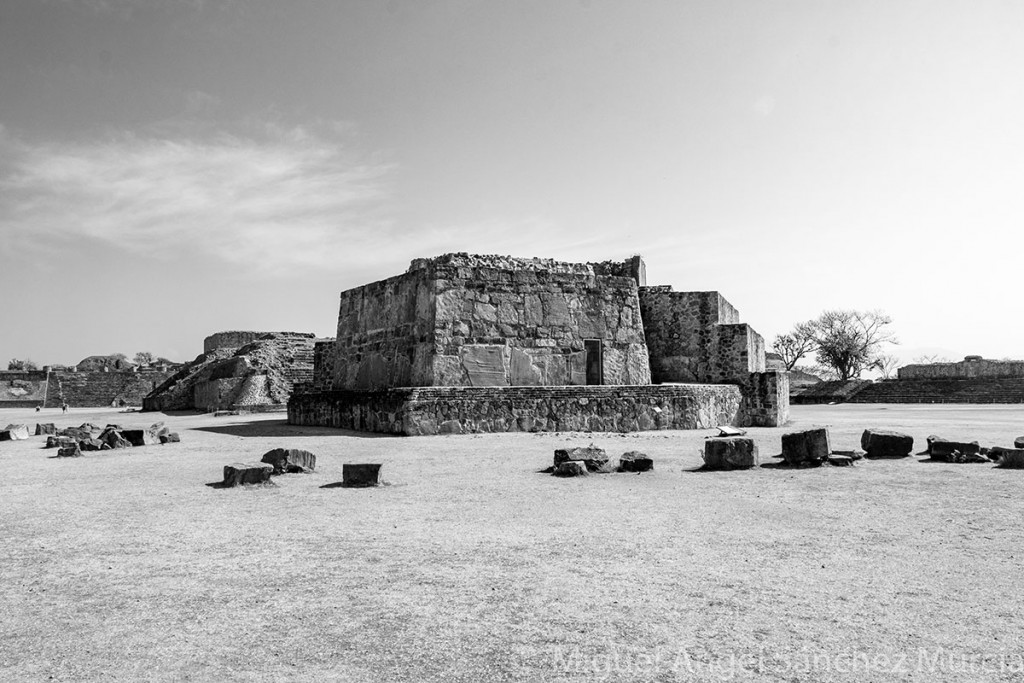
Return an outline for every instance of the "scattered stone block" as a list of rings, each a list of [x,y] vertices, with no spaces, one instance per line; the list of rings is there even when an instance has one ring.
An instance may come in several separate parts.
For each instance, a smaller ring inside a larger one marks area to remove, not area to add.
[[[56,428],[54,423],[36,423],[35,435],[39,436],[42,435],[56,435]]]
[[[787,464],[798,466],[817,466],[827,459],[831,452],[829,435],[826,427],[807,430],[782,435],[782,457]]]
[[[619,457],[619,472],[645,472],[653,470],[653,460],[645,454],[637,451],[630,451]]]
[[[959,442],[942,439],[931,442],[929,450],[931,459],[947,462],[965,462],[964,458],[971,456],[980,455],[980,446],[978,442]]]
[[[934,443],[939,442],[947,442],[948,440],[938,436],[934,435],[929,435],[926,440],[927,446],[925,453],[930,456],[932,455],[932,447]]]
[[[278,448],[268,452],[261,458],[261,462],[270,464],[274,469],[274,474],[311,472],[315,470],[316,456],[309,451],[298,449],[288,449]]]
[[[343,478],[342,485],[345,487],[370,487],[381,485],[380,472],[383,464],[360,463],[352,464],[343,464]]]
[[[909,456],[912,452],[913,446],[913,436],[889,430],[868,429],[863,432],[861,439],[861,448],[865,451],[868,458],[900,458]]]
[[[758,466],[760,462],[759,454],[757,446],[753,439],[740,436],[710,438],[705,441],[703,459],[705,464],[705,468],[713,470],[724,470],[747,469]]]
[[[999,455],[998,463],[998,467],[1009,469],[1024,469],[1024,449],[1018,448],[1011,449],[998,447],[991,450]]]
[[[106,444],[98,439],[92,438],[80,440],[78,444],[82,451],[97,451],[102,450],[102,447]]]
[[[77,440],[71,437],[65,436],[56,436],[52,435],[47,437],[46,443],[44,448],[58,448],[72,445],[77,443]]]
[[[71,427],[57,430],[57,435],[69,437],[76,440],[91,438],[93,434],[93,432],[87,429],[83,429],[78,427]]]
[[[159,436],[159,440],[161,444],[174,443],[180,443],[180,437],[178,433],[174,432],[170,432]]]
[[[561,462],[554,467],[553,476],[566,477],[585,476],[589,475],[589,471],[585,461],[579,460],[567,460]]]
[[[854,466],[857,459],[851,456],[833,453],[828,456],[827,463],[833,466]]]
[[[136,447],[150,445],[158,443],[158,438],[146,429],[123,429],[119,432],[123,438],[130,442],[132,446]]]
[[[716,427],[719,431],[718,437],[742,436],[746,436],[746,431],[738,428],[726,425],[721,425]]]
[[[588,470],[592,472],[607,472],[609,469],[609,458],[604,450],[591,444],[589,447],[576,447],[568,449],[556,449],[554,452],[554,466],[557,468],[561,463],[569,461],[581,461],[585,463]]]
[[[160,438],[161,434],[167,434],[170,430],[165,426],[163,422],[155,423],[145,430],[147,444],[151,444],[160,443]]]
[[[57,457],[81,457],[82,453],[78,443],[73,443],[75,444],[60,447],[57,454]]]
[[[27,424],[9,424],[3,431],[7,433],[7,438],[5,439],[0,438],[0,440],[24,440],[30,438],[30,432]]]
[[[83,423],[79,428],[79,429],[91,432],[99,432],[103,430],[100,427],[92,423]]]
[[[132,442],[126,439],[119,430],[115,429],[114,426],[109,426],[99,435],[98,439],[107,445],[111,449],[125,448],[133,446]]]
[[[264,463],[233,463],[224,467],[224,478],[222,484],[223,487],[232,487],[242,485],[250,485],[263,483],[269,481],[273,471],[273,467]]]
[[[854,461],[862,459],[865,457],[866,453],[860,450],[854,449],[850,450],[833,450],[830,456],[842,456],[847,457]]]
[[[1015,438],[1014,443],[1014,449],[1024,449],[1024,436],[1020,436]]]

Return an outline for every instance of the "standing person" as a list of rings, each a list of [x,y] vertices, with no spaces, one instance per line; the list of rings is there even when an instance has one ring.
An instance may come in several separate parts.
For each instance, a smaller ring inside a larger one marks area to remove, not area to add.
[[[62,413],[66,413],[68,409],[68,404],[65,402],[63,402],[61,408],[62,406]]]

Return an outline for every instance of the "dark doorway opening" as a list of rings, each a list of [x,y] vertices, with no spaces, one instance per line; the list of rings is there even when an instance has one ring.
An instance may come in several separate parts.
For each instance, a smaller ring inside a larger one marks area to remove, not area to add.
[[[586,359],[586,385],[599,385],[603,384],[602,368],[602,344],[600,340],[584,340]]]

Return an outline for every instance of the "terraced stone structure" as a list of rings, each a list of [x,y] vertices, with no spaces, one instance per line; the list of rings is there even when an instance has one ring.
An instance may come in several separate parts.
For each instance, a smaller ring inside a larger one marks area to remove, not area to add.
[[[226,332],[212,335],[204,341],[205,352],[161,384],[143,399],[143,410],[200,410],[208,412],[219,410],[238,410],[250,412],[283,411],[295,384],[311,382],[313,376],[314,346],[318,341],[313,333],[277,332]]]
[[[567,263],[546,259],[450,254],[413,261],[407,273],[341,293],[336,341],[316,344],[312,382],[297,386],[289,402],[289,421],[294,424],[321,425],[404,434],[568,430],[615,431],[708,427],[723,423],[777,425],[788,418],[788,387],[785,373],[764,372],[764,343],[759,334],[738,321],[738,312],[716,292],[675,293],[668,287],[647,288],[644,262],[638,256],[623,262]]]

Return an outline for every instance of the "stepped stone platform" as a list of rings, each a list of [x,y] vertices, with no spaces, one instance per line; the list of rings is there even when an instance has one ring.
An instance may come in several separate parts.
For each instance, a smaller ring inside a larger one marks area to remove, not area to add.
[[[457,387],[400,388],[374,391],[343,390],[293,393],[288,404],[288,424],[327,426],[362,431],[407,435],[457,434],[461,433],[565,431],[627,432],[675,429],[701,429],[742,422],[740,388],[734,385],[677,384],[673,385]]]
[[[845,400],[854,403],[972,403],[1011,404],[1024,403],[1024,378],[976,378],[968,379],[892,380],[887,380],[870,384]]]

